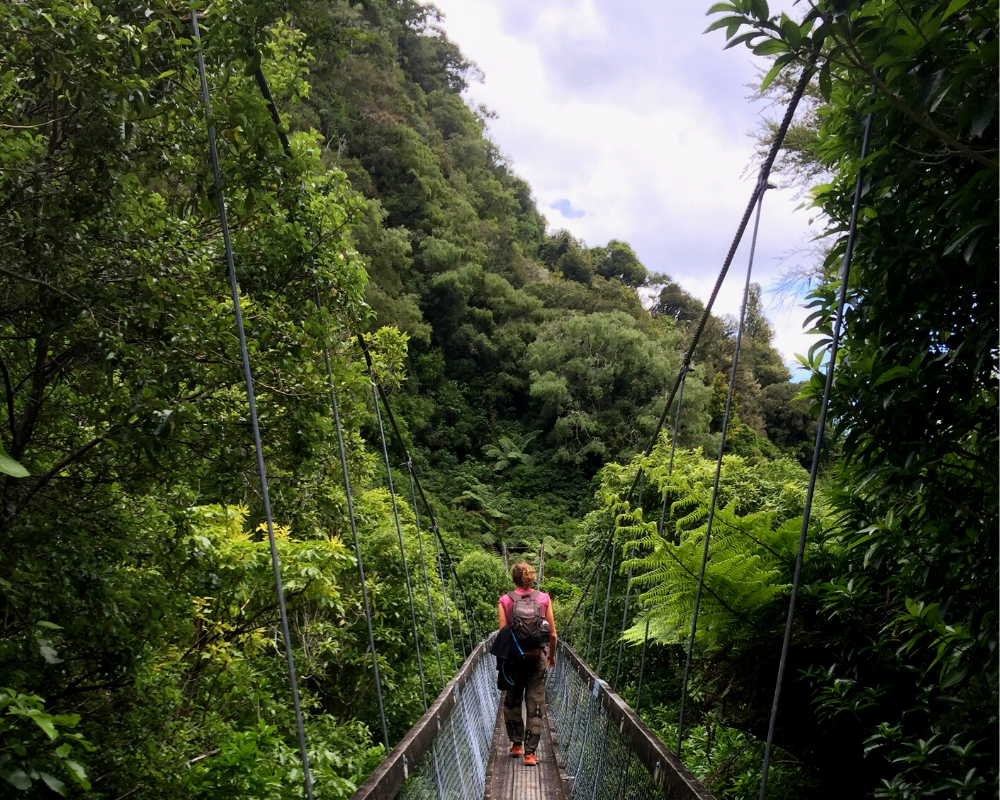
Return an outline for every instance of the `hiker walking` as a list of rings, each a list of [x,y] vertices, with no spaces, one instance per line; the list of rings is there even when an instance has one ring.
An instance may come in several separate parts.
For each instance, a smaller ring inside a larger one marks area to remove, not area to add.
[[[535,589],[536,571],[529,563],[519,562],[511,570],[511,576],[516,588],[498,599],[499,632],[497,641],[505,656],[502,660],[498,651],[498,686],[503,689],[504,718],[507,734],[511,742],[510,753],[512,757],[524,756],[525,766],[536,766],[535,752],[540,739],[542,708],[545,697],[546,667],[553,667],[555,662],[556,631],[549,595]],[[522,716],[522,702],[526,709],[527,727]]]

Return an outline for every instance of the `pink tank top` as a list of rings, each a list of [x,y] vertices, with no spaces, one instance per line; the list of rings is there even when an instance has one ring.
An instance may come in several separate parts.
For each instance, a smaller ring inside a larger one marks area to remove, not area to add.
[[[513,602],[507,593],[500,597],[499,602],[503,609],[506,617],[509,621],[513,605]],[[542,608],[543,614],[547,615],[550,603],[550,596],[543,592],[539,592],[538,601]],[[518,595],[528,595],[532,590],[525,590],[519,588],[515,590]]]

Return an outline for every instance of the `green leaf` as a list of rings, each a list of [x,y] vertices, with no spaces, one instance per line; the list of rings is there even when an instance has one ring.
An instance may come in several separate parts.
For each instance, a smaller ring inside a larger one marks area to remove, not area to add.
[[[27,774],[21,768],[16,768],[0,773],[1,776],[17,789],[25,791],[31,788],[31,782]]]
[[[83,766],[73,760],[65,760],[63,764],[70,770],[71,776],[84,790],[88,790],[92,787],[86,776],[86,772]]]
[[[751,31],[750,32],[744,33],[729,40],[724,49],[729,49],[761,35],[758,31]]]
[[[10,457],[5,450],[0,441],[0,473],[19,478],[28,477],[30,474],[22,465]]]
[[[802,40],[802,34],[798,24],[784,13],[781,16],[780,26],[781,32],[785,39],[793,48],[798,47]]]
[[[997,111],[998,103],[998,96],[994,95],[975,116],[970,124],[969,133],[974,138],[980,138]]]
[[[52,716],[43,712],[32,710],[28,715],[42,731],[46,733],[51,740],[55,740],[59,734],[53,722]]]
[[[891,368],[880,375],[872,385],[874,388],[896,379],[910,374],[910,368],[903,366],[897,366]]]
[[[943,255],[949,255],[963,245],[972,235],[986,227],[987,223],[979,223],[975,224],[965,231],[948,245],[943,252]]]
[[[788,46],[783,40],[778,39],[769,38],[753,47],[753,52],[757,55],[776,55],[787,51]]]
[[[772,67],[765,76],[761,82],[761,92],[762,94],[775,79],[784,67],[788,64],[792,57],[792,54],[787,53],[778,57]]]
[[[942,22],[948,19],[948,18],[962,9],[971,1],[969,0],[952,0],[945,12],[942,18]]]
[[[46,772],[41,772],[40,776],[42,780],[51,790],[64,797],[66,796],[66,786],[62,781]]]
[[[832,92],[832,83],[829,62],[826,62],[821,68],[818,79],[820,91],[824,99],[830,103]]]
[[[708,33],[715,30],[732,25],[738,27],[746,23],[746,21],[743,17],[737,16],[730,16],[714,20],[702,33]]]
[[[955,685],[963,680],[967,676],[969,669],[968,665],[951,670],[941,684],[941,688],[945,689]]]

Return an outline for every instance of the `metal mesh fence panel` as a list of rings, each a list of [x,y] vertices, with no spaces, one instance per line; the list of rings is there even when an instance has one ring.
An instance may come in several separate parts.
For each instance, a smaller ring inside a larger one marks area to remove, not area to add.
[[[568,658],[559,658],[555,667],[549,671],[546,690],[550,716],[565,763],[566,772],[570,780],[573,800],[663,800],[665,794],[655,783],[649,771],[632,750],[622,733],[622,720],[613,719],[598,699],[598,684],[588,685],[572,667]]]
[[[496,673],[492,658],[481,658],[474,668],[470,679],[461,690],[455,685],[455,706],[445,719],[437,719],[438,730],[431,748],[416,765],[409,765],[409,777],[397,796],[401,800],[471,800],[483,797],[487,764],[489,760],[499,701],[499,692],[496,688]]]

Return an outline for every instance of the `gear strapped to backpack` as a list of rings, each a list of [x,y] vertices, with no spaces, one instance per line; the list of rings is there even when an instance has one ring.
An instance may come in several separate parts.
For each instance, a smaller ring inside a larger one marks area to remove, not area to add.
[[[512,608],[509,621],[510,628],[517,644],[522,651],[541,648],[548,646],[550,637],[549,625],[539,599],[539,590],[534,590],[526,594],[520,594],[515,591],[510,591],[507,596],[512,600]]]

